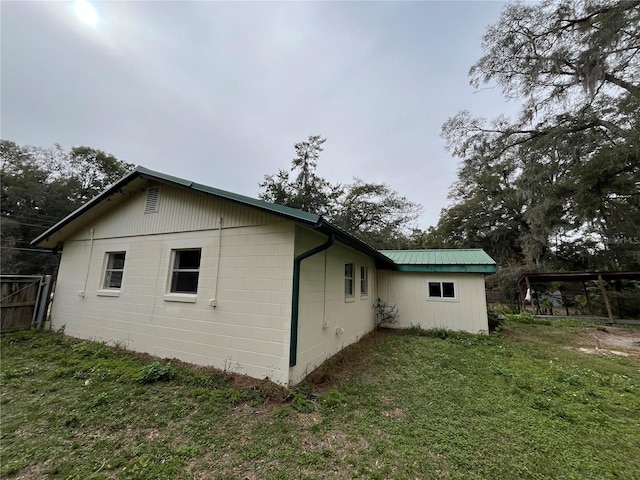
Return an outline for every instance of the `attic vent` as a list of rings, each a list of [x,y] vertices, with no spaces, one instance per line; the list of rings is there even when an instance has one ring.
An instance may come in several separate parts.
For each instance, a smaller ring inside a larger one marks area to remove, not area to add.
[[[160,188],[158,187],[152,187],[147,190],[147,195],[145,204],[144,213],[158,213],[158,207]]]

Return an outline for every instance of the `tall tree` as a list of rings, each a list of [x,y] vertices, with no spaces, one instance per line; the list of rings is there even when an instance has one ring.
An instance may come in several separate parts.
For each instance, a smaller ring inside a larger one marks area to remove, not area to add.
[[[280,170],[276,175],[266,175],[264,182],[259,185],[265,190],[260,194],[260,198],[271,202],[288,206],[309,212],[325,216],[329,214],[333,204],[338,196],[342,193],[340,185],[333,185],[316,174],[317,163],[320,154],[323,150],[322,146],[326,140],[317,134],[308,137],[307,141],[300,142],[295,144],[296,155],[292,161],[290,171]],[[295,178],[290,180],[290,173],[296,173]]]
[[[343,193],[334,207],[330,217],[332,222],[346,231],[351,232],[362,240],[377,248],[405,248],[408,242],[408,236],[412,232],[415,221],[421,212],[422,207],[402,196],[385,184],[370,183],[358,178],[354,178],[353,182],[345,186]]]
[[[331,183],[316,174],[316,170],[323,143],[327,140],[317,135],[295,145],[296,154],[290,170],[280,170],[276,175],[265,175],[265,181],[259,185],[264,190],[260,195],[261,199],[318,214],[322,216],[335,225],[377,248],[393,248],[406,246],[413,224],[421,210],[421,206],[408,200],[385,184],[368,183],[361,179],[355,178],[351,184],[344,185]],[[292,172],[294,179],[289,178]]]
[[[451,191],[452,207],[444,210],[438,227],[440,238],[461,238],[464,245],[473,227],[482,229],[481,236],[492,244],[488,250],[505,248],[499,233],[505,226],[511,233],[509,251],[502,254],[535,264],[557,259],[567,248],[596,248],[601,267],[628,268],[638,264],[640,256],[626,247],[640,237],[640,124],[640,2],[603,0],[577,2],[562,0],[530,4],[512,3],[505,8],[498,22],[487,30],[482,44],[486,54],[470,69],[471,83],[477,87],[498,85],[506,97],[523,101],[519,116],[515,119],[500,117],[491,121],[461,112],[444,123],[442,133],[451,152],[462,160],[458,181]],[[457,223],[452,220],[459,212],[466,212],[465,222]],[[626,244],[618,240],[620,236],[628,240]],[[576,237],[582,237],[584,241],[575,243]]]
[[[57,265],[57,259],[50,254],[31,249],[29,243],[34,238],[133,168],[132,164],[123,162],[104,152],[86,147],[76,147],[66,154],[59,145],[49,148],[22,146],[7,140],[0,140],[1,185],[0,210],[1,229],[0,233],[1,267],[3,273],[22,274],[52,273]]]

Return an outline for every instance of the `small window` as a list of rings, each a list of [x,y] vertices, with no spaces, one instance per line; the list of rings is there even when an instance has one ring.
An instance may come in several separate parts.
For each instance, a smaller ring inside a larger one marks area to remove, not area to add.
[[[361,266],[360,271],[360,292],[361,296],[365,296],[368,295],[368,270],[366,266]]]
[[[455,298],[455,288],[453,282],[429,282],[428,286],[429,298]]]
[[[354,283],[353,275],[354,267],[353,263],[345,263],[345,275],[344,292],[346,297],[352,297],[354,294],[354,287],[353,283]]]
[[[122,284],[125,260],[125,252],[115,252],[111,253],[107,253],[107,260],[104,276],[103,289],[120,289]]]
[[[201,249],[191,249],[187,250],[175,250],[170,287],[170,292],[175,293],[183,293],[196,294],[197,292],[201,254]]]

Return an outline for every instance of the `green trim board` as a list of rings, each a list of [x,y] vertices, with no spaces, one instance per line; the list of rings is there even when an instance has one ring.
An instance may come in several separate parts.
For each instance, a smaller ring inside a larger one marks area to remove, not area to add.
[[[130,184],[139,179],[148,180],[172,185],[239,203],[254,208],[306,225],[327,235],[334,234],[337,241],[364,253],[374,258],[377,267],[389,269],[393,268],[393,262],[387,257],[369,245],[347,232],[327,222],[319,215],[230,192],[200,184],[138,166],[131,172],[113,184],[43,233],[31,242],[32,246],[42,245],[51,248],[58,248],[54,235],[75,222],[81,217],[93,209],[107,208],[107,202],[118,195]],[[62,240],[65,234],[58,235]]]
[[[485,274],[495,273],[497,269],[495,265],[397,265],[394,269],[395,271],[406,272],[423,272],[458,273],[487,273]]]

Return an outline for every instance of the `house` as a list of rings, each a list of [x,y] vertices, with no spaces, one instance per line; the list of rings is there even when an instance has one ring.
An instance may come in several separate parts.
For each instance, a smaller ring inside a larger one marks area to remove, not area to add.
[[[484,275],[494,273],[496,269],[495,261],[481,249],[461,249],[443,250],[382,250],[383,254],[394,261],[395,269],[378,271],[378,296],[391,304],[396,305],[398,312],[397,323],[393,325],[401,328],[418,327],[423,329],[442,328],[465,331],[488,333],[487,312]]]
[[[472,307],[484,305],[484,280],[474,266],[468,281],[461,263],[457,271],[429,270],[425,263],[418,272],[395,253],[383,254],[314,214],[246,197],[139,167],[35,239],[31,244],[62,251],[50,326],[74,337],[117,343],[132,350],[273,380],[284,385],[295,385],[322,362],[375,328],[374,303],[378,297],[398,303],[403,324],[435,325],[478,332],[487,332],[486,308],[474,313],[471,320],[464,318]],[[419,287],[427,285],[432,294],[431,273],[441,286],[441,298],[425,297]],[[486,272],[495,271],[495,263],[486,255]],[[421,301],[438,302],[432,309],[417,307]],[[456,305],[464,307],[464,312],[453,314]],[[467,294],[482,297],[466,302]],[[410,284],[413,293],[400,291]]]

